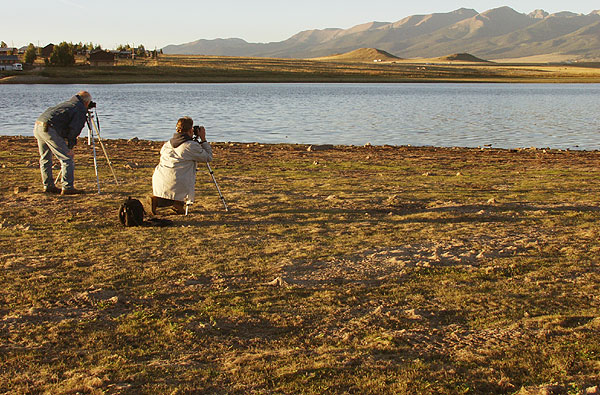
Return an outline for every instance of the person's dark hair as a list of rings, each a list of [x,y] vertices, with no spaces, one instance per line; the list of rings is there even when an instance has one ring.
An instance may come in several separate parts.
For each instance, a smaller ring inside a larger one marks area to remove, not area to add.
[[[183,117],[178,120],[176,128],[177,133],[184,133],[193,128],[193,121],[191,117]]]

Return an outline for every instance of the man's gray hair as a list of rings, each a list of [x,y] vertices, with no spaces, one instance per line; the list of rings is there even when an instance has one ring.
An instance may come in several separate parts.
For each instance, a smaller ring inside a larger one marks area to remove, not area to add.
[[[81,91],[76,94],[83,100],[84,103],[88,103],[92,101],[92,98],[90,93],[86,91]]]

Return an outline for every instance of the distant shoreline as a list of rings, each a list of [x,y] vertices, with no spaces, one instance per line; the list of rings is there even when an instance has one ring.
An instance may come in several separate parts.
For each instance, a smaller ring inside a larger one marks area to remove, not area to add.
[[[86,64],[70,67],[39,67],[33,70],[18,72],[0,72],[0,84],[121,84],[144,83],[433,83],[600,83],[600,64],[518,64],[449,62],[443,63],[431,63],[399,61],[381,62],[341,62],[295,59],[248,58],[171,55],[155,60],[146,60],[134,65],[120,62],[117,66],[92,67]]]
[[[334,79],[330,78],[298,79],[271,79],[267,78],[245,79],[228,78],[208,79],[199,78],[195,79],[171,77],[157,78],[150,77],[146,78],[140,77],[135,77],[129,80],[118,76],[112,78],[96,77],[70,79],[61,77],[54,78],[50,77],[26,76],[12,76],[0,78],[0,85],[36,85],[40,84],[57,85],[82,84],[100,85],[121,84],[177,84],[181,83],[200,84],[224,84],[247,83],[259,84],[270,83],[296,83],[300,84],[307,83],[342,83],[373,84],[380,83],[401,84],[418,83],[427,84],[432,83],[465,84],[469,83],[516,84],[520,83],[527,84],[600,84],[600,78],[570,78],[538,79],[531,78],[525,79],[508,78],[448,79],[388,79],[354,78],[348,79],[344,78]]]
[[[545,154],[576,153],[583,154],[600,152],[598,149],[568,149],[541,147],[524,147],[514,148],[494,147],[491,145],[487,145],[475,147],[463,146],[444,146],[422,145],[412,145],[374,144],[368,143],[363,145],[341,144],[331,144],[321,143],[317,144],[299,143],[273,143],[230,141],[208,141],[215,147],[237,147],[250,149],[279,147],[309,152],[318,152],[334,150],[354,150],[363,149],[386,150],[402,150],[425,151],[436,150],[459,151],[469,152],[476,151],[490,151],[508,153],[533,152],[537,152]],[[162,144],[169,139],[161,139],[153,140],[134,137],[129,139],[121,138],[102,138],[102,142],[113,144],[118,146],[130,144],[144,145],[147,144]],[[29,135],[6,135],[0,134],[0,142],[5,141],[16,141],[21,140],[25,141],[33,140],[35,136]],[[78,147],[87,146],[87,137],[78,137]]]

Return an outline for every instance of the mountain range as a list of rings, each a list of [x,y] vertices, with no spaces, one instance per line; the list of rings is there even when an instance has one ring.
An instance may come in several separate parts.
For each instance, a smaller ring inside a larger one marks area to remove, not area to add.
[[[480,13],[472,9],[462,8],[451,12],[409,16],[396,22],[370,22],[347,29],[332,28],[302,31],[283,41],[267,43],[250,43],[238,38],[207,40],[203,39],[179,45],[170,45],[163,48],[164,54],[185,54],[253,57],[303,58],[324,57],[352,51],[361,48],[376,48],[402,58],[433,58],[455,53],[469,53],[483,59],[491,60],[534,61],[600,61],[600,10],[585,15],[568,12],[550,14],[542,10],[536,10],[528,14],[520,13],[509,7],[500,7]]]

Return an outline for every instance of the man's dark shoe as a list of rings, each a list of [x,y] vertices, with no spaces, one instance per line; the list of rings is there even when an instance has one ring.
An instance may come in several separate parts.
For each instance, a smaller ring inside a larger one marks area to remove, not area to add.
[[[57,186],[49,186],[44,188],[44,192],[47,193],[59,194],[61,193],[61,189],[56,187]]]
[[[72,188],[70,189],[62,189],[61,194],[62,195],[73,195],[82,194],[86,193],[82,190]]]

